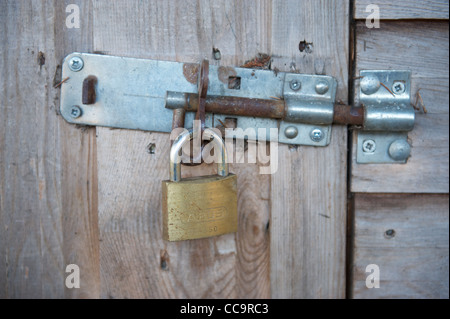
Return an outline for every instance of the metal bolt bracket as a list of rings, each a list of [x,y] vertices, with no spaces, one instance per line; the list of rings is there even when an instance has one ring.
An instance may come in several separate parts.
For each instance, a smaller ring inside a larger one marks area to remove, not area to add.
[[[316,146],[324,147],[330,144],[331,140],[331,133],[334,114],[334,104],[337,87],[337,83],[334,77],[318,75],[307,75],[286,73],[284,83],[284,99],[286,103],[286,117],[280,124],[280,131],[279,142],[289,144]],[[293,136],[294,128],[297,133]]]
[[[83,53],[73,53],[65,58],[62,68],[62,78],[71,78],[61,86],[61,114],[68,123],[161,132],[171,132],[174,109],[183,109],[184,124],[187,129],[191,128],[197,110],[205,128],[217,127],[231,118],[235,127],[242,130],[225,130],[225,137],[321,147],[327,146],[331,141],[332,123],[363,126],[363,130],[358,135],[357,163],[401,163],[406,161],[411,147],[407,145],[407,134],[414,126],[414,111],[410,104],[410,71],[361,71],[360,101],[365,107],[353,107],[335,104],[337,81],[332,76],[290,73],[265,70],[211,65],[207,76],[199,83],[199,76],[205,68],[199,64],[131,58]],[[377,148],[372,152],[364,152],[362,147],[365,140],[373,140]],[[231,82],[240,84],[230,86]]]
[[[414,110],[410,103],[410,85],[411,71],[388,70],[384,71],[379,70],[373,71],[366,70],[360,72],[361,79],[360,84],[360,103],[364,106],[365,116],[363,130],[358,132],[356,155],[357,163],[363,164],[372,163],[405,163],[410,155],[411,148],[407,140],[408,132],[414,128],[415,114]]]
[[[289,73],[255,69],[210,65],[208,80],[201,83],[208,84],[207,97],[199,95],[198,76],[202,68],[200,64],[153,60],[82,53],[75,52],[65,58],[62,69],[62,77],[70,77],[70,81],[61,86],[61,114],[69,123],[162,132],[172,132],[173,109],[185,108],[185,125],[187,129],[192,128],[192,122],[200,104],[199,97],[204,98],[206,103],[210,97],[227,99],[228,110],[235,110],[233,114],[205,110],[204,121],[205,128],[215,127],[231,118],[235,119],[236,127],[242,129],[243,133],[225,131],[225,136],[252,140],[269,141],[298,145],[327,146],[330,142],[331,125],[333,121],[335,97],[337,82],[332,76]],[[247,99],[255,104],[246,107],[252,115],[243,114],[239,99]],[[323,131],[323,138],[316,142],[310,137],[311,131],[318,128]],[[72,116],[71,109],[75,105],[82,107],[82,114],[77,117]],[[228,86],[230,79],[238,79],[240,84],[237,88]],[[276,128],[279,134],[273,134]],[[195,105],[195,109],[188,108]],[[273,113],[267,115],[268,110]]]

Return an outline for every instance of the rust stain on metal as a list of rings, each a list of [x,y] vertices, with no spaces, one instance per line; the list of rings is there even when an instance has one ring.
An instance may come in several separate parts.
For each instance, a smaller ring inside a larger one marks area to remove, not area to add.
[[[271,97],[271,99],[259,99],[238,97],[226,96],[207,96],[205,99],[205,111],[211,113],[239,116],[246,116],[277,119],[285,119],[285,101],[278,97]],[[364,123],[364,107],[353,107],[348,105],[338,104],[334,104],[334,114],[333,123],[344,125],[357,125],[362,126]],[[198,110],[199,104],[199,99],[198,94],[188,93],[186,97],[185,111],[194,112]]]
[[[185,110],[181,108],[179,108],[173,110],[173,115],[172,130],[178,128],[184,127],[185,123]]]
[[[265,69],[270,69],[271,61],[271,56],[267,54],[262,53],[258,53],[258,55],[252,59],[245,62],[241,67],[244,68]]]
[[[237,75],[236,70],[232,67],[230,67],[220,66],[218,70],[218,77],[221,82],[228,85],[228,81],[230,77],[234,77]]]
[[[86,105],[90,105],[95,103],[96,101],[96,93],[95,89],[97,82],[97,77],[91,75],[86,78],[85,78],[83,82],[82,93],[82,103]]]
[[[353,125],[364,125],[364,107],[354,107],[346,105],[335,104],[334,109],[334,113],[333,122],[334,124]]]
[[[210,112],[220,114],[234,115],[249,116],[269,118],[283,118],[285,113],[285,105],[284,100],[272,100],[258,99],[223,96],[207,96],[205,100],[205,106],[206,112]],[[198,108],[198,96],[195,94],[188,94],[187,111],[196,111]]]
[[[194,63],[184,63],[183,66],[183,74],[186,80],[191,83],[193,84],[197,84],[198,78],[199,69],[199,65]]]

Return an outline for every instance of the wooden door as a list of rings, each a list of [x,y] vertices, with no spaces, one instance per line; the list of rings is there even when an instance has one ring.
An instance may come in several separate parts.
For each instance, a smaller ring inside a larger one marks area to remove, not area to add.
[[[417,1],[413,0],[398,2],[355,0],[355,77],[364,69],[407,69],[412,71],[412,103],[417,105],[415,128],[407,135],[412,147],[411,155],[406,165],[362,165],[355,162],[355,138],[353,138],[350,185],[353,209],[349,215],[351,223],[349,248],[352,253],[350,257],[349,296],[356,298],[449,298],[449,177],[448,173],[449,163],[449,64],[448,1]],[[376,263],[380,268],[380,289],[367,289],[365,283],[366,277],[365,266]],[[381,19],[380,28],[367,28],[365,24],[367,6],[372,3],[378,3]]]
[[[405,167],[394,165],[385,172],[384,167],[358,167],[349,155],[348,127],[334,125],[330,146],[323,148],[278,146],[278,171],[272,175],[259,175],[260,164],[233,164],[230,170],[238,175],[238,199],[239,229],[237,233],[208,239],[174,243],[163,241],[161,231],[161,180],[168,178],[169,134],[78,126],[67,124],[59,114],[61,60],[71,52],[93,52],[110,55],[197,63],[204,58],[219,66],[239,66],[261,53],[270,54],[272,70],[331,75],[338,80],[337,100],[347,104],[354,100],[353,78],[358,68],[409,68],[407,59],[366,59],[362,52],[366,42],[373,48],[388,35],[396,42],[396,30],[408,30],[413,21],[385,23],[386,29],[367,31],[353,17],[360,19],[358,1],[342,0],[180,1],[30,0],[21,2],[5,1],[0,2],[0,72],[2,79],[0,142],[0,298],[336,298],[368,296],[359,285],[365,274],[360,269],[373,249],[359,242],[366,219],[379,216],[395,221],[402,218],[373,205],[378,195],[407,212],[411,232],[420,220],[420,204],[437,216],[430,229],[448,218],[443,209],[448,202],[448,137],[448,122],[438,114],[448,114],[443,93],[448,89],[448,60],[448,46],[439,41],[439,49],[428,48],[439,57],[440,66],[430,62],[418,70],[423,70],[423,97],[431,114],[424,116],[413,140],[413,156]],[[412,33],[423,49],[448,36],[448,20],[440,20]],[[427,148],[422,139],[437,122],[441,125],[436,158],[430,165],[441,165],[440,173],[425,165]],[[422,251],[439,241],[434,267],[446,267],[448,280],[448,246],[434,237],[427,236]],[[79,290],[66,288],[66,267],[69,263],[79,265],[81,281]],[[80,11],[80,28],[66,28],[68,4],[76,4]],[[410,188],[415,169],[426,169],[426,190]],[[213,174],[215,166],[204,165],[184,170],[187,175]],[[394,175],[404,180],[404,188],[387,187],[385,181]],[[427,80],[435,70],[442,81],[435,90]],[[312,42],[312,51],[299,51],[300,41]],[[379,195],[385,193],[442,193],[438,195]],[[221,51],[221,60],[213,60],[213,46]],[[406,241],[399,245],[414,251],[414,242]],[[367,172],[378,179],[367,187]],[[448,227],[439,228],[439,236],[448,235]],[[399,296],[379,290],[379,296]],[[412,61],[423,61],[424,52]],[[429,30],[435,37],[431,39],[424,36]],[[386,225],[368,224],[380,230]],[[433,278],[440,280],[446,276],[440,273]],[[438,177],[437,185],[429,179]],[[375,256],[385,256],[380,249]],[[348,214],[348,203],[354,203]]]

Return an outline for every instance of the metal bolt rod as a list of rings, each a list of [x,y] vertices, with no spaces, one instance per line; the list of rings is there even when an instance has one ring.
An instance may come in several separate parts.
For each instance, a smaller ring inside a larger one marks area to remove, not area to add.
[[[271,100],[220,96],[208,96],[205,100],[206,111],[208,112],[232,115],[237,115],[270,118],[284,118],[284,112],[285,104],[283,100]],[[186,111],[196,111],[198,107],[198,99],[196,94],[187,94]]]
[[[270,100],[223,96],[207,96],[205,100],[205,111],[213,113],[240,116],[247,116],[278,119],[284,119],[286,115],[285,112],[285,101],[281,99],[276,99]],[[354,107],[346,105],[335,104],[333,122],[334,124],[349,125],[363,125],[364,121],[364,107]],[[176,108],[183,106],[186,111],[193,112],[197,111],[198,107],[198,95],[191,93],[180,95],[178,93],[168,92],[168,101],[172,95],[177,95],[177,102],[173,105],[166,105],[167,108]],[[179,102],[180,98],[185,99],[185,101]]]
[[[334,109],[333,124],[352,125],[357,125],[362,126],[364,123],[364,107],[355,107],[347,105],[335,104]]]
[[[181,108],[178,108],[173,110],[173,115],[172,130],[176,128],[184,127],[185,121],[185,110]]]

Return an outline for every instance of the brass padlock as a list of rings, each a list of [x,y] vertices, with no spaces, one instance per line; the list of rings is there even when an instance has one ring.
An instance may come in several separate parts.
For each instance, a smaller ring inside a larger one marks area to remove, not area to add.
[[[193,138],[193,130],[186,132],[176,138],[170,151],[170,180],[162,182],[163,233],[163,239],[173,241],[195,239],[216,236],[237,231],[237,176],[228,172],[227,155],[225,145],[221,137],[212,130],[206,129],[203,134],[210,138],[215,147],[215,152],[218,159],[218,175],[195,177],[181,179],[181,161],[180,151],[182,146]]]

